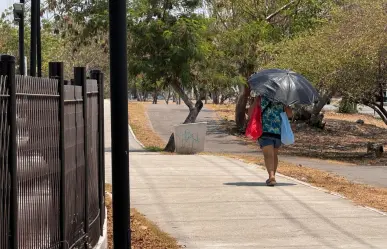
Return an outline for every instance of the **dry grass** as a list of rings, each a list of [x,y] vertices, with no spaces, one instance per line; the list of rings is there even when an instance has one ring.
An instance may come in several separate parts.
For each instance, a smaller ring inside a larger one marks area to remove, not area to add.
[[[131,209],[130,223],[131,229],[131,233],[132,249],[175,249],[182,248],[178,245],[176,240],[160,230],[155,224],[148,220],[147,220],[145,216],[141,214],[135,209]],[[112,226],[113,222],[112,211],[112,198],[108,195],[106,195],[106,204],[108,216],[108,248],[113,249],[113,230]],[[107,192],[111,191],[111,186],[107,184],[105,188]]]
[[[331,192],[339,194],[359,205],[371,207],[387,212],[387,188],[378,188],[363,184],[352,183],[343,177],[334,174],[311,168],[299,166],[281,161],[279,167],[278,172],[282,174],[308,183],[314,186],[323,188]],[[219,156],[223,156],[235,159],[239,159],[248,163],[252,163],[260,165],[264,165],[263,157],[257,156],[235,155],[232,154],[214,154]]]
[[[221,119],[223,119],[227,121],[234,120],[235,118],[235,104],[216,105],[214,104],[207,104],[206,107],[212,110],[216,111],[216,112]]]
[[[344,162],[361,165],[387,165],[387,153],[381,158],[375,158],[371,155],[367,154],[367,143],[369,142],[382,144],[387,149],[385,137],[387,136],[387,130],[384,122],[369,115],[355,114],[340,114],[328,112],[325,115],[326,126],[324,130],[320,130],[305,126],[294,126],[293,129],[295,135],[296,141],[295,145],[283,147],[282,153],[286,155],[298,156],[322,159],[339,162]],[[209,108],[216,111],[219,117],[223,122],[224,127],[232,134],[235,129],[235,124],[233,121],[235,105],[208,105]],[[360,125],[355,122],[360,119],[364,120],[366,124]],[[241,139],[245,139],[244,137],[234,133],[234,135],[238,135]],[[256,146],[255,142],[250,145]]]
[[[378,119],[372,116],[363,114],[344,114],[332,112],[325,112],[324,114],[325,118],[332,120],[339,120],[351,122],[355,122],[358,120],[364,120],[366,124],[375,126],[381,128],[385,129],[386,128],[386,124],[380,119]]]
[[[129,102],[128,106],[129,112],[129,123],[133,131],[137,138],[144,146],[153,150],[158,150],[158,148],[164,148],[165,142],[161,138],[152,128],[149,119],[147,115],[147,107],[149,103],[145,102]]]

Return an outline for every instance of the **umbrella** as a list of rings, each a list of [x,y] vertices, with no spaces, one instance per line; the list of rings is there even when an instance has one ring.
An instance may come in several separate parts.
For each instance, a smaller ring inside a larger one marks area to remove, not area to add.
[[[288,106],[295,104],[302,104],[309,105],[314,103],[318,100],[319,96],[316,90],[306,78],[299,74],[291,71],[278,69],[267,69],[254,74],[249,78],[248,82],[250,86],[251,91],[255,94],[264,96],[276,102],[280,102]]]

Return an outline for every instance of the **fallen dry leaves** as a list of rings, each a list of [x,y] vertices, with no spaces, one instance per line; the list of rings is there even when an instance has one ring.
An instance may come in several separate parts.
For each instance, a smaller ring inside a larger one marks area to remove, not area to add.
[[[145,216],[141,214],[135,209],[131,209],[131,213],[130,220],[132,249],[176,249],[181,248],[178,244],[176,240],[167,234],[161,231],[155,224],[148,220],[147,220]],[[106,204],[108,216],[108,227],[107,231],[108,239],[108,249],[113,249],[113,230],[112,203],[112,199],[110,195],[106,195]],[[111,193],[111,186],[107,184],[105,188],[108,193]]]
[[[151,127],[149,119],[147,115],[147,108],[148,102],[129,102],[128,106],[129,114],[129,123],[134,133],[139,140],[145,147],[152,148],[165,148],[165,143],[157,133]]]

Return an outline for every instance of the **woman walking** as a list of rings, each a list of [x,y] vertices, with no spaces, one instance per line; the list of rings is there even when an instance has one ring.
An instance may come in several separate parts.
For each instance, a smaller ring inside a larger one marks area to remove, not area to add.
[[[276,184],[275,174],[276,174],[278,166],[278,151],[282,144],[281,139],[281,113],[285,111],[289,119],[292,117],[292,109],[278,102],[274,102],[263,96],[261,97],[255,97],[253,104],[250,106],[249,113],[250,118],[254,109],[257,105],[261,105],[262,127],[262,134],[258,140],[258,144],[259,144],[263,152],[265,164],[269,177],[266,183],[269,186],[275,186]]]

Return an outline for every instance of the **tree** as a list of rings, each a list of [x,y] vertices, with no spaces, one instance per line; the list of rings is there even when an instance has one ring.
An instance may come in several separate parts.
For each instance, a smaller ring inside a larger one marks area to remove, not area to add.
[[[193,12],[200,2],[190,0],[172,1],[150,0],[142,0],[131,3],[131,12],[128,25],[130,40],[129,52],[131,60],[129,63],[129,67],[131,75],[144,74],[151,82],[156,83],[163,79],[182,99],[189,109],[189,114],[184,123],[194,123],[203,106],[201,99],[194,104],[189,98],[188,95],[184,92],[183,87],[192,85],[193,78],[192,73],[193,65],[196,61],[200,60],[205,52],[202,48],[202,32],[206,30],[205,20]],[[175,151],[174,138],[173,133],[165,149],[165,151]]]
[[[237,127],[242,130],[244,127],[246,119],[246,107],[250,93],[247,83],[248,78],[257,69],[262,67],[269,62],[272,46],[301,32],[313,29],[329,17],[330,10],[336,1],[325,1],[313,0],[299,1],[283,0],[279,1],[227,0],[207,0],[213,17],[216,18],[219,31],[217,42],[218,47],[225,52],[231,64],[235,66],[238,74],[245,79],[239,86],[239,95],[236,106],[235,117]]]
[[[304,75],[319,88],[321,95],[320,101],[310,111],[312,115],[317,115],[326,103],[334,93],[340,93],[346,99],[354,103],[359,103],[367,105],[374,109],[387,124],[387,113],[380,102],[383,90],[386,86],[386,44],[385,28],[387,24],[383,0],[372,1],[358,0],[351,4],[340,7],[333,14],[330,22],[311,34],[304,34],[294,39],[282,43],[277,52],[273,62],[265,67],[274,67],[289,68]]]

